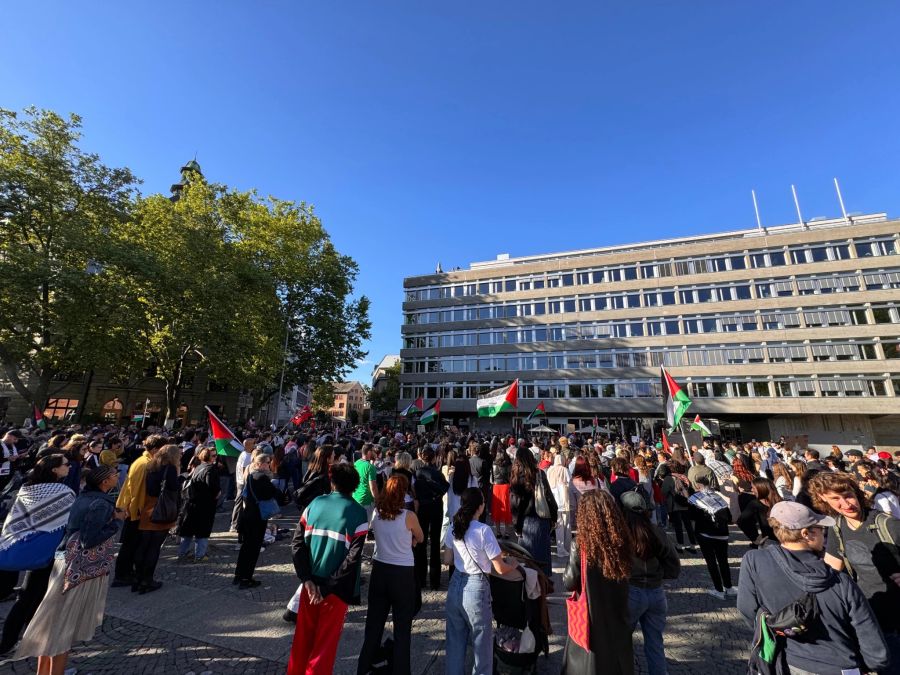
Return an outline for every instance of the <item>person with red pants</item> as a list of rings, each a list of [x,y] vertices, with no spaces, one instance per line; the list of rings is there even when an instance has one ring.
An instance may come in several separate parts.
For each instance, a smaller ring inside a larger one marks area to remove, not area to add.
[[[340,637],[349,604],[359,604],[361,557],[368,529],[367,511],[352,498],[359,483],[359,475],[353,466],[348,464],[334,464],[329,468],[332,493],[314,499],[305,509],[292,539],[293,560],[296,573],[302,584],[298,616],[286,675],[323,675],[332,673]]]

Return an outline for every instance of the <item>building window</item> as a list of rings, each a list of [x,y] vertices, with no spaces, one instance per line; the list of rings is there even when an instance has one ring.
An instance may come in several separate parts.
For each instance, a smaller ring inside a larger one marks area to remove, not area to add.
[[[80,400],[76,399],[50,398],[48,402],[43,414],[47,419],[65,419],[76,412],[79,401]]]

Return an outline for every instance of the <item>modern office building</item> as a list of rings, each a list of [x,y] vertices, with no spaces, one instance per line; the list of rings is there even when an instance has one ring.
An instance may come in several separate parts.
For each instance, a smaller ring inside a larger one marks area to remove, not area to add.
[[[501,255],[496,260],[471,264],[468,269],[411,277],[404,280],[401,407],[419,396],[442,399],[442,422],[478,428],[511,428],[511,417],[477,420],[474,409],[478,394],[520,378],[520,413],[524,415],[543,399],[552,425],[583,427],[596,415],[607,425],[629,432],[639,420],[646,428],[663,417],[658,368],[663,364],[694,400],[690,413],[717,420],[724,436],[767,439],[784,435],[812,444],[872,444],[900,447],[900,222],[880,213],[844,218],[517,258]]]

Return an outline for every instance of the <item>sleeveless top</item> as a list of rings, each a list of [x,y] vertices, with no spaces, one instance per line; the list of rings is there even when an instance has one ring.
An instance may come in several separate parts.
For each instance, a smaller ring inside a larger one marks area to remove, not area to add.
[[[374,560],[387,564],[412,567],[414,563],[412,544],[412,532],[406,527],[406,518],[407,510],[403,509],[393,520],[382,520],[376,509],[373,515],[372,525],[375,541]]]

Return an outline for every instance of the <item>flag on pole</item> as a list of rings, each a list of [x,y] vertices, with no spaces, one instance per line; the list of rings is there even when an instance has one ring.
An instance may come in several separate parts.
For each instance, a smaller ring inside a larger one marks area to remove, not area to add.
[[[524,423],[528,423],[534,418],[547,415],[543,401],[541,401],[529,415],[525,418]]]
[[[223,455],[231,457],[238,457],[244,448],[243,445],[234,434],[208,407],[206,407],[209,417],[209,422],[217,453]]]
[[[712,433],[708,427],[702,422],[699,414],[697,414],[690,427],[690,430],[695,431],[693,430],[700,431],[702,437],[708,436]]]
[[[489,392],[477,400],[477,411],[478,417],[493,417],[500,413],[517,408],[518,392],[518,378],[509,385]]]
[[[599,425],[599,420],[597,416],[595,415],[592,421],[593,430],[593,434],[596,435],[598,431]]]
[[[662,430],[662,444],[664,452],[668,455],[671,455],[671,448],[665,430]]]
[[[423,412],[419,420],[419,424],[425,425],[435,420],[440,415],[440,405],[441,399],[437,399],[433,406]]]
[[[46,430],[47,427],[43,413],[41,412],[36,403],[33,405],[34,421],[35,426],[41,430]]]
[[[400,412],[400,417],[406,417],[412,413],[422,411],[424,407],[423,397],[419,397],[412,403],[407,406],[404,410]]]
[[[691,404],[691,400],[664,368],[661,365],[661,388],[664,401],[664,406],[666,418],[670,433],[679,425],[682,417]]]
[[[312,417],[312,412],[309,405],[305,405],[302,409],[299,409],[291,419],[291,423],[297,426],[301,425]]]

